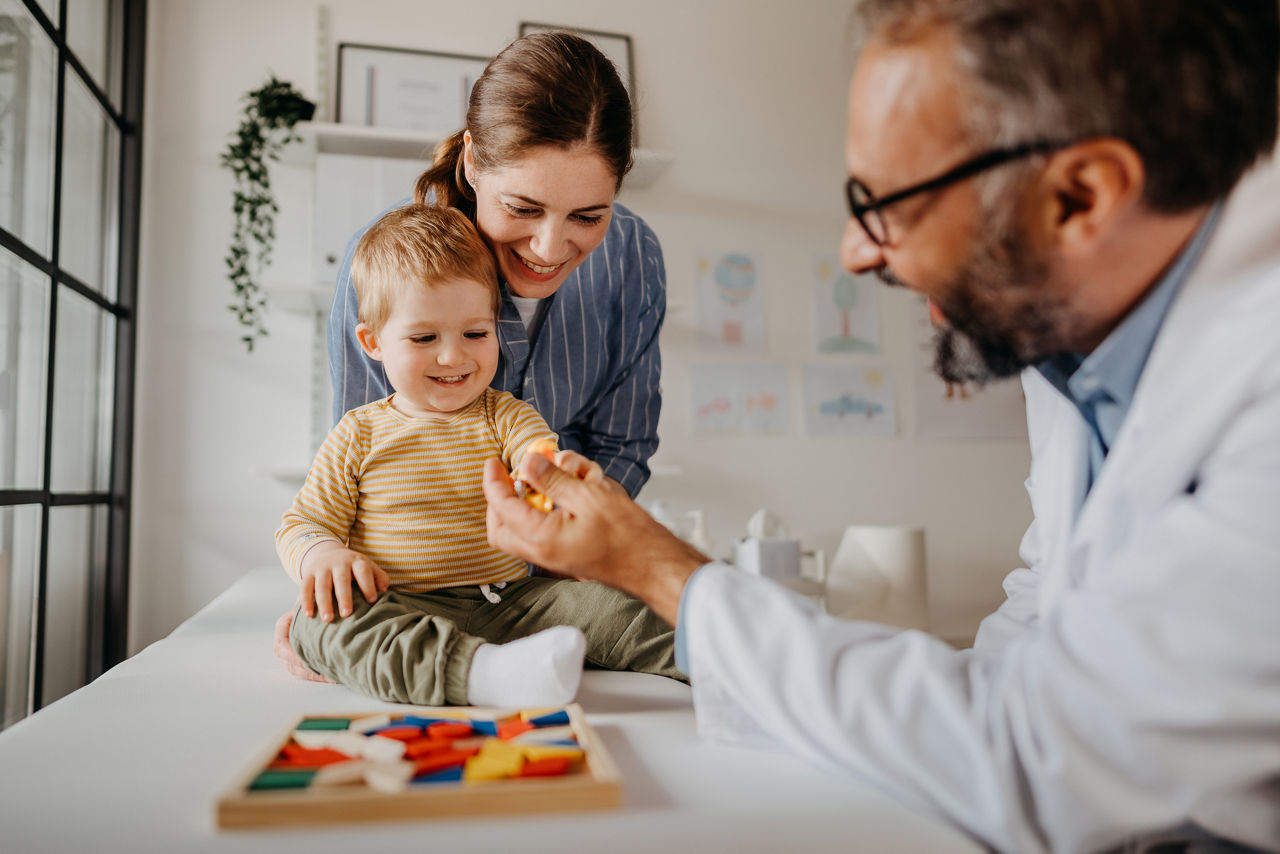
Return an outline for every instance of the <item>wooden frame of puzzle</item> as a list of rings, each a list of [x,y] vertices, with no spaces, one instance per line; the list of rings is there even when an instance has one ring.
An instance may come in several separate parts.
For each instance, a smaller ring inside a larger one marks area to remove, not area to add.
[[[621,774],[577,703],[551,709],[504,711],[457,707],[436,708],[404,706],[385,713],[302,716],[295,721],[216,802],[216,821],[219,828],[254,827],[415,818],[440,818],[513,813],[611,809],[621,804]]]

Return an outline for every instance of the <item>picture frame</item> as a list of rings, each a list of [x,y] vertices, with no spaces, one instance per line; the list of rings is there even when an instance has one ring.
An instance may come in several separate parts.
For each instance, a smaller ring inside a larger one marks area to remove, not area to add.
[[[338,45],[336,115],[337,123],[447,135],[465,126],[466,112],[471,88],[490,61],[491,57],[344,42]]]
[[[576,27],[533,22],[521,22],[519,30],[520,37],[539,32],[558,31],[567,31],[580,36],[590,42],[606,56],[615,66],[631,101],[633,117],[633,144],[638,145],[638,117],[634,71],[634,57],[631,36],[624,34],[593,30]]]

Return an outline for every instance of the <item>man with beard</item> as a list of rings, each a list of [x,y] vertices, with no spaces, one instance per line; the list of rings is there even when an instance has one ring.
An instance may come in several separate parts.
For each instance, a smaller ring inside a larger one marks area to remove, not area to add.
[[[557,470],[536,459],[521,474],[562,508],[545,517],[515,498],[499,464],[486,469],[490,542],[548,568],[613,584],[642,598],[677,627],[678,662],[691,677],[700,730],[708,736],[774,743],[872,781],[907,802],[940,813],[999,851],[1241,851],[1280,848],[1280,206],[1280,173],[1264,161],[1276,143],[1280,25],[1276,0],[867,0],[859,6],[860,50],[851,85],[846,152],[851,219],[842,244],[842,263],[926,295],[939,333],[936,368],[949,382],[983,382],[1022,373],[1033,457],[1029,488],[1035,519],[1021,546],[1026,566],[1008,576],[1006,603],[983,623],[973,650],[957,651],[923,633],[830,618],[788,591],[712,561],[671,537],[584,459]]]

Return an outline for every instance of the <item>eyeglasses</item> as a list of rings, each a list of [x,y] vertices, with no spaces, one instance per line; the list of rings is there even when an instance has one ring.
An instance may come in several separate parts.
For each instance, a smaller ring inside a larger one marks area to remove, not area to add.
[[[845,187],[850,214],[857,220],[872,242],[882,247],[889,243],[888,230],[882,212],[887,207],[910,197],[944,187],[1006,163],[1032,155],[1054,151],[1073,144],[1069,142],[1043,140],[1010,147],[992,150],[962,163],[935,177],[877,199],[867,187],[855,177],[848,178]]]

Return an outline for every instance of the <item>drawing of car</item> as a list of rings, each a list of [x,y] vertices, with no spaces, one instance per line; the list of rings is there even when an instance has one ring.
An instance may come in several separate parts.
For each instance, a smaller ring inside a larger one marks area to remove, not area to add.
[[[863,414],[869,419],[885,412],[884,407],[880,404],[861,397],[855,397],[849,394],[843,394],[838,398],[822,402],[819,406],[819,413],[823,415],[832,415],[842,418],[847,415]]]

